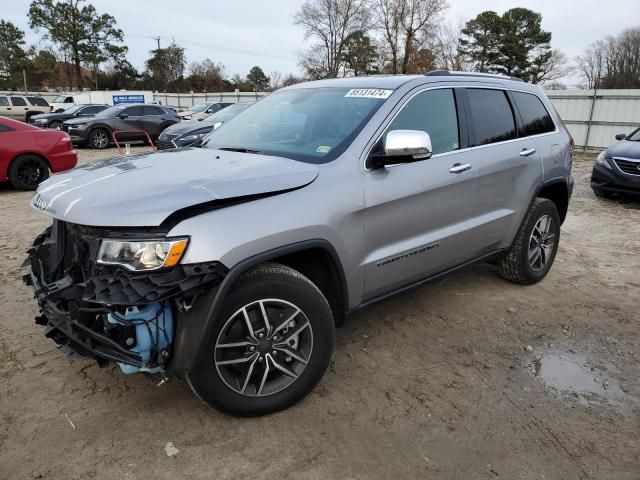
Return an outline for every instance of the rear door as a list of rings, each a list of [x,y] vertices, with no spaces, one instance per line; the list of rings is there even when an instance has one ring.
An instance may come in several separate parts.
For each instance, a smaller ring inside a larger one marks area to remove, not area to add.
[[[134,106],[123,109],[122,113],[127,113],[127,118],[114,118],[114,130],[119,131],[141,130],[140,118],[142,115],[142,106]],[[129,133],[127,134],[121,134],[117,135],[118,140],[132,140],[142,138],[142,135]]]
[[[22,120],[26,120],[26,114],[29,109],[29,106],[24,98],[19,96],[10,96],[9,98],[11,105],[11,116],[17,119]]]
[[[161,126],[165,120],[164,116],[165,112],[161,108],[153,106],[145,106],[143,108],[143,115],[141,118],[141,129],[145,130],[150,136],[153,139],[157,138],[160,134],[162,129]]]
[[[492,88],[466,88],[470,117],[470,127],[471,142],[477,160],[478,176],[478,199],[474,206],[476,210],[475,215],[480,220],[469,237],[469,241],[474,242],[482,249],[480,253],[490,252],[508,246],[513,238],[525,211],[528,207],[534,189],[542,179],[542,167],[535,141],[529,138],[523,138],[518,136],[519,118],[507,90]]]
[[[368,299],[411,283],[468,260],[473,255],[473,246],[465,237],[465,231],[473,220],[473,206],[475,202],[476,160],[470,152],[459,151],[467,142],[460,99],[452,88],[423,89],[409,99],[385,129],[382,138],[391,130],[420,130],[430,134],[434,154],[429,159],[366,171],[364,179],[365,192],[364,251],[368,253],[363,262],[365,277],[364,297]]]
[[[545,179],[548,179],[564,175],[566,171],[566,166],[564,161],[570,153],[570,145],[567,138],[560,135],[558,130],[549,112],[541,99],[536,95],[532,93],[513,91],[511,95],[522,122],[520,133],[520,137],[531,137],[527,138],[535,147],[542,161]]]

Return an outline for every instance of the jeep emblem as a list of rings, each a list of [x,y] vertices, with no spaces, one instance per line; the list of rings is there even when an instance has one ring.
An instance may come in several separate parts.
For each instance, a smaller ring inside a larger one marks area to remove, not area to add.
[[[34,200],[34,206],[39,209],[43,211],[47,208],[47,202],[45,201],[38,195]]]

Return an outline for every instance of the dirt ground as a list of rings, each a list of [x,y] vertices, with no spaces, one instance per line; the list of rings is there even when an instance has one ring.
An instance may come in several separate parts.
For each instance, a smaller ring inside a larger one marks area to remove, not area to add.
[[[31,194],[0,187],[0,380],[0,479],[224,479],[228,478],[363,479],[416,478],[451,479],[640,479],[640,204],[637,200],[596,200],[588,186],[593,156],[583,156],[574,163],[576,186],[556,262],[548,277],[537,286],[516,286],[497,278],[494,267],[481,264],[356,314],[338,333],[337,349],[330,372],[307,399],[287,411],[263,418],[236,419],[203,406],[180,380],[156,388],[157,378],[122,375],[117,366],[100,369],[92,360],[69,361],[32,321],[37,311],[29,288],[22,285],[20,264],[33,237],[47,226],[48,219],[27,207]],[[79,150],[83,162],[114,155],[115,149],[104,152]],[[164,449],[171,441],[180,452],[170,458]]]

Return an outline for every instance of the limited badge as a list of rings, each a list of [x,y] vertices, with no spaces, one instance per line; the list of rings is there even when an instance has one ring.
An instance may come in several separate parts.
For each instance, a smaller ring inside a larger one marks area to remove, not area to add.
[[[344,97],[361,98],[374,98],[385,99],[389,97],[393,92],[393,90],[379,89],[350,89]]]
[[[316,150],[317,153],[322,153],[324,154],[329,153],[330,149],[331,151],[331,146],[324,146],[320,145],[322,146],[318,146]]]

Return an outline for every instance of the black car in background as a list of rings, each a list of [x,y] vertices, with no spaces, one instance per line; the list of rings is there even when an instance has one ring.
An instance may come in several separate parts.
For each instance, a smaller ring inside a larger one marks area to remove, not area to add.
[[[173,109],[157,105],[137,104],[139,105],[119,105],[107,108],[92,117],[84,118],[77,118],[66,121],[62,124],[61,129],[68,133],[74,145],[86,145],[100,149],[108,147],[112,140],[112,132],[117,131],[127,131],[136,130],[146,132],[154,142],[163,130],[169,126],[179,122],[179,118]],[[118,141],[133,142],[146,140],[146,135],[138,133],[126,135],[118,135]]]
[[[616,135],[617,143],[600,153],[595,162],[592,173],[591,186],[596,196],[601,197],[608,197],[615,193],[623,193],[640,194],[640,127],[629,135],[623,134]]]
[[[64,111],[57,113],[51,113],[34,115],[29,118],[29,123],[35,126],[45,128],[60,128],[63,122],[74,118],[83,117],[91,117],[108,108],[108,105],[90,104],[84,105],[75,105]]]
[[[218,128],[224,123],[228,121],[254,103],[254,102],[232,104],[200,121],[190,122],[184,122],[169,127],[163,131],[158,139],[157,144],[157,149],[167,149],[190,146],[201,139],[210,132]]]

